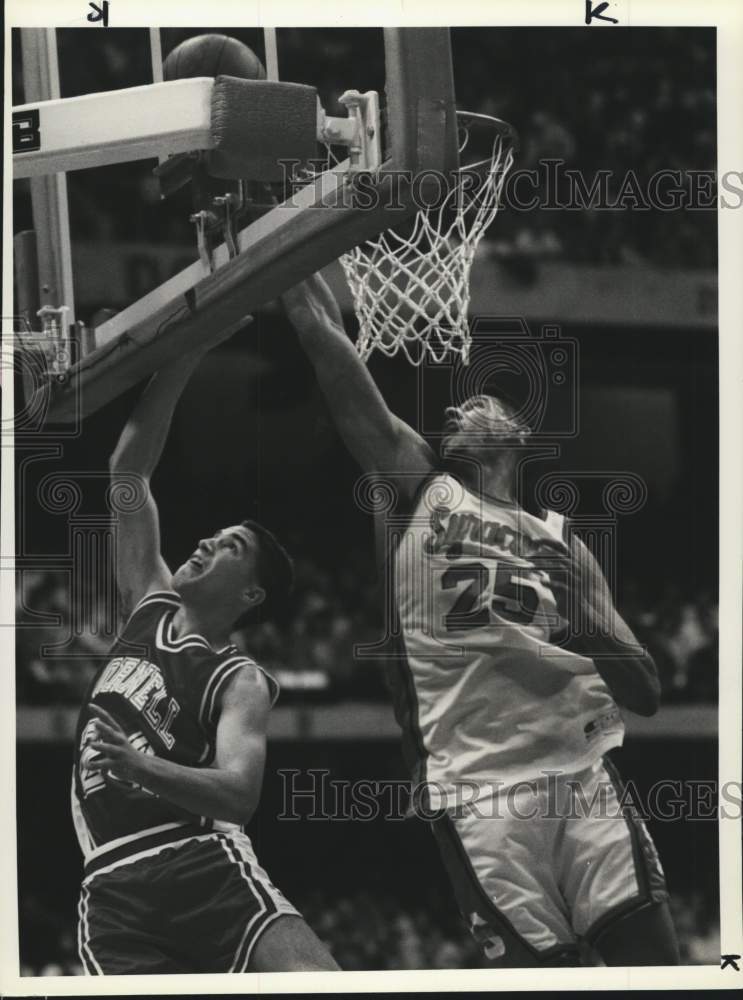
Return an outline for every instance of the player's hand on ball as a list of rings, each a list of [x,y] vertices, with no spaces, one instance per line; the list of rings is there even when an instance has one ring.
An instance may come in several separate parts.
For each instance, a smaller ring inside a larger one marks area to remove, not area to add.
[[[89,708],[95,717],[95,724],[100,738],[88,744],[97,753],[89,759],[88,769],[101,772],[105,775],[109,773],[116,778],[129,781],[135,780],[142,754],[131,745],[124,731],[116,720],[106,710],[95,704],[90,704]]]

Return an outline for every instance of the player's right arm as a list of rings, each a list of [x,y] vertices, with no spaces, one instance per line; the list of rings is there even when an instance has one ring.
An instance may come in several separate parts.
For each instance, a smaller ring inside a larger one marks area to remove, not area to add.
[[[346,333],[339,307],[329,287],[320,274],[316,274],[283,294],[282,300],[289,318],[296,329],[301,343],[313,366],[320,386],[328,402],[337,428],[348,449],[365,472],[383,474],[405,472],[405,490],[415,490],[416,472],[423,478],[435,464],[433,452],[420,435],[390,411],[374,381]]]
[[[131,511],[120,511],[116,564],[116,578],[125,613],[129,613],[141,598],[152,590],[170,588],[171,574],[160,552],[160,535],[158,511],[150,487],[150,479],[161,457],[176,405],[185,385],[201,357],[200,353],[181,358],[153,376],[136,405],[123,430],[109,461],[112,489],[120,486],[125,494],[131,490],[132,476],[137,479],[138,500]]]
[[[172,804],[195,814],[242,825],[249,822],[258,804],[264,772],[268,718],[271,705],[267,679],[256,667],[239,669],[221,697],[214,764],[209,767],[188,766],[154,755],[145,753],[133,747],[119,723],[101,706],[94,703],[89,706],[99,736],[89,744],[97,755],[89,764],[90,770],[105,773],[110,771],[115,778],[136,783]]]
[[[597,671],[608,687],[617,704],[643,716],[652,716],[657,712],[660,701],[660,683],[653,659],[638,641],[615,607],[608,583],[595,557],[575,534],[572,539],[571,554],[579,588],[580,600],[575,602],[580,614],[580,634],[570,643],[576,651],[591,658]]]

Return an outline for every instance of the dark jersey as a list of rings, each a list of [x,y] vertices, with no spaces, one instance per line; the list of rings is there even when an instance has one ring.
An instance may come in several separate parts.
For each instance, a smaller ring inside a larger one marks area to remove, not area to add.
[[[90,703],[98,704],[117,720],[136,749],[191,767],[208,767],[214,759],[221,695],[229,681],[245,665],[256,665],[232,644],[215,651],[201,635],[174,636],[173,619],[181,603],[177,593],[157,591],[146,595],[134,610],[111,649],[109,660],[97,673],[89,689],[77,724],[72,792],[73,817],[80,845],[87,862],[93,854],[120,841],[135,841],[157,829],[162,831],[184,824],[210,829],[211,820],[193,815],[136,785],[90,769],[88,765],[97,752],[88,744],[98,739]],[[273,704],[278,694],[278,684],[267,674]]]

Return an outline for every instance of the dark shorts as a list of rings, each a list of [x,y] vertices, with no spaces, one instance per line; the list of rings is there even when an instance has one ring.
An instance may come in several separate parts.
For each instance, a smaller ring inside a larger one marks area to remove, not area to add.
[[[126,861],[109,870],[104,867],[84,880],[79,903],[78,946],[85,973],[98,975],[243,972],[248,970],[255,945],[266,928],[282,915],[297,915],[297,911],[272,884],[264,870],[259,866],[247,835],[236,832],[220,832],[162,847],[156,853]]]

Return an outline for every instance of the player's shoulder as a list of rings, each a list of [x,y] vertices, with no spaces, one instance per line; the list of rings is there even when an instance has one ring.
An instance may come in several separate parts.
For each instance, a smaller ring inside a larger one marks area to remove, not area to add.
[[[241,653],[222,657],[212,670],[208,680],[204,687],[199,715],[202,724],[207,727],[215,726],[225,705],[249,702],[255,704],[265,699],[267,708],[272,708],[278,697],[280,689],[277,680],[251,658]]]
[[[123,631],[144,626],[149,622],[157,622],[158,618],[168,611],[174,612],[181,604],[181,599],[175,591],[162,589],[149,591],[128,608],[123,607]]]
[[[157,607],[168,608],[178,608],[182,602],[180,597],[174,590],[160,589],[150,591],[144,595],[134,604],[130,613],[131,617],[143,610]]]
[[[274,706],[280,692],[280,686],[275,677],[249,656],[240,652],[235,649],[234,654],[223,659],[215,670],[215,678],[219,688],[219,697],[222,702],[226,699],[253,699],[266,696],[270,708]]]
[[[256,662],[248,657],[241,657],[232,676],[230,688],[233,696],[241,697],[245,695],[253,696],[259,694],[267,695],[270,703],[273,704],[278,696],[279,686],[275,678]]]
[[[452,506],[462,499],[467,490],[466,485],[456,472],[442,465],[438,465],[431,468],[418,482],[413,498],[416,505],[423,503],[429,508],[441,506]]]
[[[550,536],[557,541],[561,542],[570,548],[570,541],[569,520],[565,515],[546,508],[539,507],[534,515],[537,520],[540,521]]]

